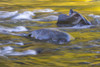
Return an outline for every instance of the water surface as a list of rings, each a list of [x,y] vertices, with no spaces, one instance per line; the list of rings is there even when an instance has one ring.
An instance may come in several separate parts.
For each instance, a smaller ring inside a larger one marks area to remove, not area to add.
[[[56,26],[56,24],[58,17],[59,14],[68,14],[70,9],[74,9],[74,10],[79,12],[83,15],[87,17],[89,20],[95,22],[92,20],[96,19],[99,21],[100,19],[100,1],[98,0],[55,0],[9,0],[0,0],[0,43],[0,67],[43,67],[68,67],[66,66],[73,67],[89,67],[93,66],[96,67],[100,65],[100,31],[99,22],[98,24],[98,25],[92,27],[88,26],[82,27],[68,27],[70,28],[65,27],[61,28]],[[29,39],[24,37],[12,35],[15,34],[19,34],[26,33],[26,34],[34,30],[41,29],[43,28],[49,28],[58,29],[62,31],[67,32],[73,36],[76,39],[67,44],[61,45],[57,45],[49,43],[45,43],[41,42],[33,41]],[[41,50],[43,51],[39,54],[38,55],[35,51],[37,50]]]

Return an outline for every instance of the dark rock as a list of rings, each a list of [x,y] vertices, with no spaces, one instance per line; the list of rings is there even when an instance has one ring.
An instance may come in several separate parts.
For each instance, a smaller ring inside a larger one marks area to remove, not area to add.
[[[27,35],[33,39],[36,39],[37,40],[51,43],[58,44],[67,44],[70,40],[74,39],[67,33],[55,30],[47,29],[38,29],[40,30],[36,30],[28,34],[30,35]]]
[[[24,64],[25,66],[25,63],[21,62],[16,62],[14,63],[20,64]]]
[[[63,14],[59,15],[58,19],[57,26],[70,26],[79,25],[77,24],[82,25],[91,25],[91,22],[90,22],[80,14],[78,12],[74,11],[71,9],[69,13],[69,15]]]
[[[42,48],[39,48],[35,49],[37,53],[41,53],[45,50]]]
[[[70,47],[69,49],[73,50],[74,49],[78,50],[82,48],[83,47]]]
[[[79,64],[90,64],[90,62],[79,62]]]

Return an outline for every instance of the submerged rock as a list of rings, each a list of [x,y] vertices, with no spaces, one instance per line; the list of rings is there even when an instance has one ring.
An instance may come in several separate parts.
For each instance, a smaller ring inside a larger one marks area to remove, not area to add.
[[[67,44],[70,40],[74,39],[67,33],[55,30],[47,29],[41,29],[33,31],[31,33],[30,32],[28,36],[32,38],[33,39],[34,39],[47,42],[57,44]]]
[[[91,25],[91,22],[90,22],[80,14],[78,12],[74,11],[71,9],[69,13],[69,16],[65,14],[63,14],[59,15],[58,19],[57,26],[68,26],[81,25]]]

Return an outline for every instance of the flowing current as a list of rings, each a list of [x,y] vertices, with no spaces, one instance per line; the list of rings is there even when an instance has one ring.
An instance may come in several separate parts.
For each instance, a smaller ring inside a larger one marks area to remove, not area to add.
[[[0,67],[24,67],[67,67],[67,66],[72,67],[89,67],[93,66],[95,67],[100,66],[100,22],[100,1],[98,0],[54,0],[10,0],[1,0],[0,3]],[[31,32],[35,30],[41,29],[45,29],[44,28],[48,29],[59,30],[63,32],[66,32],[73,36],[75,39],[73,40],[67,44],[60,45],[56,44],[48,43],[35,40],[31,39],[27,37],[23,37],[26,36]],[[64,27],[57,27],[56,22],[57,24],[58,16],[61,14],[65,14],[69,15],[69,10],[72,9],[78,12],[88,19],[93,25],[77,26],[79,25],[74,26]]]

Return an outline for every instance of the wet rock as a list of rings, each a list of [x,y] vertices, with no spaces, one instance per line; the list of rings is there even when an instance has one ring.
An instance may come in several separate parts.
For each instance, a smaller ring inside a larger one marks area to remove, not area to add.
[[[43,48],[38,48],[36,49],[35,49],[37,53],[41,53],[45,51],[44,50]]]
[[[72,37],[67,33],[55,30],[49,29],[38,29],[40,30],[36,30],[30,33],[29,34],[28,36],[32,38],[30,39],[37,39],[35,40],[43,41],[56,44],[66,44],[71,40],[74,38]]]
[[[69,13],[69,15],[63,14],[59,15],[58,19],[57,26],[68,26],[81,25],[91,25],[91,22],[90,22],[80,14],[78,12],[74,11],[71,9]]]

